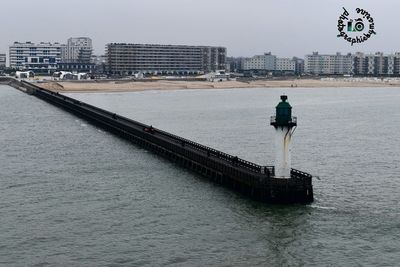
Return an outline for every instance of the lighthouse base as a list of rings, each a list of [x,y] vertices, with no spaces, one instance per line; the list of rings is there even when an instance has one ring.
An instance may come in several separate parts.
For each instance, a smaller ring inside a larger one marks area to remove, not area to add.
[[[314,198],[313,194],[312,177],[311,175],[299,175],[297,170],[291,169],[291,177],[286,179],[270,177],[256,184],[250,185],[249,186],[248,181],[241,181],[229,179],[224,179],[222,180],[224,184],[244,194],[248,195],[252,198],[262,202],[278,204],[292,204],[296,203],[301,204],[308,204],[313,202]]]
[[[307,182],[293,178],[286,179],[276,178],[271,178],[270,182],[269,195],[271,202],[282,203],[310,203],[314,201],[313,192],[313,188],[311,182]]]

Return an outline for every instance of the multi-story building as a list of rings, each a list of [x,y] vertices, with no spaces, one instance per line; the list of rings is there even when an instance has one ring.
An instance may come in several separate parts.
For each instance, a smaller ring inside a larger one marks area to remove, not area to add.
[[[387,74],[387,57],[384,56],[383,53],[379,52],[377,52],[373,58],[375,67],[375,75],[383,75]]]
[[[266,68],[266,59],[264,55],[257,55],[247,59],[244,62],[244,70],[265,70]]]
[[[367,55],[358,52],[354,55],[353,60],[352,74],[360,76],[400,76],[400,53],[385,55],[380,52],[373,54],[367,54]]]
[[[394,58],[394,65],[393,67],[394,75],[400,75],[400,53],[398,52],[397,52],[393,55],[390,56]]]
[[[276,70],[276,63],[277,57],[269,52],[270,53],[266,53],[263,55],[256,55],[250,58],[245,59],[243,64],[244,64],[243,70],[247,71],[253,70],[256,71],[272,71]]]
[[[229,71],[232,72],[239,72],[239,73],[243,71],[244,67],[244,61],[248,58],[240,57],[227,57],[226,60],[226,62],[229,66]]]
[[[294,74],[295,72],[296,65],[296,61],[292,59],[288,58],[276,58],[276,66],[275,70],[282,73],[290,73]]]
[[[295,74],[298,75],[302,75],[304,72],[304,59],[299,58],[295,57],[293,57],[293,61],[295,62]]]
[[[319,75],[350,75],[352,72],[353,60],[351,54],[343,55],[336,53],[336,55],[321,55],[317,52],[313,52],[313,55],[305,55],[305,66],[304,66],[306,74]]]
[[[83,63],[89,63],[91,59],[93,49],[92,46],[92,41],[90,38],[86,37],[78,37],[74,38],[70,38],[67,40],[67,44],[62,46],[62,61],[66,63],[76,62]]]
[[[365,74],[370,75],[375,75],[376,71],[375,70],[375,59],[374,55],[370,54],[371,55],[367,55],[366,57],[367,73]]]
[[[395,73],[395,63],[396,59],[395,55],[388,55],[386,60],[387,74],[388,75],[394,75]]]
[[[330,60],[333,60],[333,71],[335,75],[350,75],[352,70],[352,65],[353,59],[351,53],[345,54],[347,55],[342,55],[339,53],[338,53]]]
[[[226,48],[222,47],[199,46],[177,45],[141,44],[111,43],[106,45],[106,70],[109,75],[129,75],[140,72],[145,74],[149,73],[154,74],[192,74],[205,73],[225,68],[226,54]]]
[[[6,68],[6,54],[0,54],[0,70],[2,70]]]
[[[18,42],[14,42],[14,44],[9,47],[9,59],[10,67],[20,70],[30,70],[37,74],[50,74],[57,69],[57,65],[61,60],[61,49],[62,45],[58,43],[48,43],[42,42],[39,44],[35,44],[31,42],[22,43]]]
[[[243,59],[243,69],[245,73],[252,74],[257,73],[255,74],[264,75],[270,73],[278,75],[285,75],[289,74],[292,75],[296,73],[301,74],[303,67],[303,61],[297,58],[290,59],[292,58],[280,58],[274,55],[270,52],[263,55],[257,55],[250,58]]]
[[[385,55],[381,52],[378,52],[374,54],[366,54],[358,52],[352,55],[351,54],[343,55],[339,53],[335,55],[319,55],[316,51],[311,55],[306,55],[305,62],[305,71],[307,74],[322,75],[344,75],[367,76],[400,76],[400,53]]]
[[[368,67],[368,63],[364,54],[359,52],[358,52],[353,55],[352,70],[352,74],[359,75],[363,75],[367,74]]]
[[[245,73],[255,73],[260,75],[264,75],[270,73],[279,75],[294,74],[296,73],[296,68],[297,60],[288,58],[280,58],[274,55],[273,56],[270,52],[263,55],[256,55],[250,58],[244,59],[243,64],[243,69]]]

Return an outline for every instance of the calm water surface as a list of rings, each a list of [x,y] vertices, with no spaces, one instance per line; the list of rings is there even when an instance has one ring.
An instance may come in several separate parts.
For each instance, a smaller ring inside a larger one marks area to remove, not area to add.
[[[274,163],[273,130],[268,121],[282,93],[288,94],[294,114],[298,116],[298,127],[295,132],[292,157],[293,167],[312,173],[321,179],[314,179],[315,203],[307,206],[278,206],[257,203],[229,190],[213,184],[159,157],[91,125],[87,122],[33,97],[0,85],[0,266],[283,266],[292,265],[337,266],[398,266],[400,259],[400,137],[400,88],[261,89],[161,91],[126,93],[72,94],[76,98],[263,165]]]

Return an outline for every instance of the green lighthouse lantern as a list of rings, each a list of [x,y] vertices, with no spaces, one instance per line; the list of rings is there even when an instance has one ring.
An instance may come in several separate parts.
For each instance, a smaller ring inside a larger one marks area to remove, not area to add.
[[[296,117],[292,117],[292,109],[291,105],[287,102],[287,96],[285,95],[281,95],[281,101],[276,107],[276,116],[272,116],[271,119],[271,123],[269,123],[275,127],[280,127],[278,126],[284,127],[288,127],[290,128],[297,125],[297,122]]]

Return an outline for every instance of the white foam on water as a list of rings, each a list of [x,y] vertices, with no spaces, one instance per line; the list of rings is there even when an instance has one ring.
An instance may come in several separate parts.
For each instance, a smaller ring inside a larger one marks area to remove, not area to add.
[[[337,208],[335,207],[327,207],[315,205],[310,205],[310,207],[318,209],[329,210],[337,210]]]

